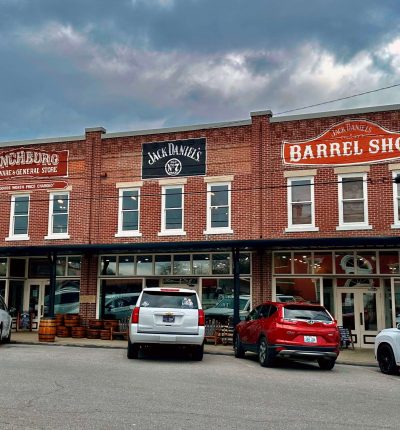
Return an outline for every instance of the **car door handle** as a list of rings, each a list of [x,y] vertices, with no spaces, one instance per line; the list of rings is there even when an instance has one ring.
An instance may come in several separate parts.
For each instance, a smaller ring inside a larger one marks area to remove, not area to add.
[[[364,313],[360,312],[360,324],[363,325],[363,314]]]

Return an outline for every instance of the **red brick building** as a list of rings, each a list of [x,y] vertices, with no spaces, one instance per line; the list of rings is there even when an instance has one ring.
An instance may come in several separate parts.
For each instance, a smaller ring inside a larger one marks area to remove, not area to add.
[[[5,296],[8,305],[20,312],[33,311],[35,324],[50,310],[61,313],[80,313],[82,318],[120,318],[128,313],[142,287],[158,285],[189,285],[200,293],[205,308],[211,308],[222,298],[239,301],[243,308],[267,298],[283,300],[295,297],[324,304],[341,323],[352,328],[356,345],[369,347],[379,329],[394,325],[400,311],[399,236],[400,220],[398,184],[395,180],[400,171],[400,106],[383,107],[275,118],[270,111],[252,113],[250,120],[225,123],[120,133],[107,133],[101,128],[87,129],[84,136],[0,143],[0,237],[3,241],[0,251],[0,294]]]

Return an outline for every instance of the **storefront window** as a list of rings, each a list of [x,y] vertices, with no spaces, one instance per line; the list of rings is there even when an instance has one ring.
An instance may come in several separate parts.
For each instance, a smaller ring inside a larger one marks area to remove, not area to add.
[[[276,301],[305,301],[311,303],[320,303],[320,283],[318,278],[278,278],[276,281]]]
[[[116,256],[105,256],[101,257],[101,275],[114,275],[117,273],[116,266],[117,259]]]
[[[392,328],[393,326],[392,301],[391,286],[391,282],[390,277],[389,279],[385,279],[383,280],[384,284],[384,299],[385,321],[385,328]],[[396,286],[396,282],[395,280],[395,284]]]
[[[399,255],[397,251],[380,251],[379,253],[379,257],[380,273],[383,274],[396,274],[400,273],[399,268]]]
[[[342,252],[338,251],[340,252],[335,252],[335,269],[337,274],[355,274],[354,260],[355,260],[354,254],[352,251],[346,252]]]
[[[10,276],[13,277],[25,277],[25,259],[11,258],[10,261]]]
[[[239,256],[239,266],[240,274],[250,274],[251,272],[251,254],[249,253],[241,253]]]
[[[356,274],[364,275],[373,273],[376,274],[376,252],[357,252],[356,257]]]
[[[67,276],[73,276],[80,277],[81,275],[81,257],[79,256],[70,256],[72,257],[68,257],[67,262],[68,260],[67,267]]]
[[[137,257],[137,275],[152,275],[153,273],[153,257],[150,255],[142,255]]]
[[[227,298],[233,298],[234,290],[234,280],[222,278],[216,279],[208,279],[206,278],[202,280],[202,304],[204,309],[214,308],[216,304]],[[240,292],[239,292],[241,303],[243,306],[242,310],[247,312],[250,308],[250,279],[244,278],[240,278]],[[211,316],[209,312],[205,312],[207,316]],[[233,316],[233,306],[232,309],[232,315],[227,316]],[[230,302],[226,301],[228,305]],[[219,311],[220,315],[221,311]]]
[[[332,252],[315,252],[314,254],[313,273],[316,274],[332,274],[333,272]]]
[[[155,258],[155,275],[170,275],[171,273],[171,255],[156,255]]]
[[[134,257],[132,256],[120,256],[119,259],[118,272],[119,276],[130,276],[134,275],[134,271],[135,267],[134,262]]]
[[[207,275],[211,274],[211,267],[210,254],[194,254],[193,257],[193,274],[198,275]]]
[[[0,295],[4,300],[5,296],[5,284],[6,286],[5,280],[0,280]]]
[[[66,274],[66,257],[58,257],[56,260],[56,275],[59,276],[65,276]]]
[[[56,282],[54,309],[54,314],[60,314],[79,313],[79,306],[80,284],[80,280],[61,280]]]
[[[279,274],[290,274],[291,272],[291,255],[290,251],[285,253],[274,253],[274,273]]]
[[[7,258],[0,258],[0,276],[7,276]]]
[[[335,317],[336,317],[335,312],[335,298],[333,286],[333,280],[328,278],[324,278],[323,281],[323,297],[324,307]]]
[[[212,274],[229,274],[230,272],[230,255],[228,254],[213,254],[212,257]]]
[[[20,280],[10,280],[9,283],[8,306],[9,309],[14,308],[16,313],[12,316],[16,316],[17,312],[21,313],[28,309],[23,309],[23,299],[24,285],[24,281]]]
[[[173,268],[173,274],[176,275],[187,275],[191,273],[191,268],[190,255],[188,254],[184,254],[180,255],[174,255]]]
[[[294,273],[297,274],[311,274],[312,272],[312,266],[311,253],[307,253],[301,252],[303,253],[294,253]]]
[[[49,259],[45,258],[31,258],[29,259],[28,270],[29,278],[48,278],[50,275],[50,269],[51,267]],[[64,273],[62,274],[65,274],[65,270],[64,268]],[[14,276],[16,275],[11,275]]]
[[[103,319],[116,319],[120,320],[128,317],[131,315],[132,309],[136,304],[139,295],[142,290],[142,279],[107,279],[102,281],[101,286],[101,308],[100,313]]]

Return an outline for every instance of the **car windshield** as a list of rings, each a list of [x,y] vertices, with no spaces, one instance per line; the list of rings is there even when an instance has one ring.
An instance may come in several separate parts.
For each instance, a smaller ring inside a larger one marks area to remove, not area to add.
[[[164,308],[185,309],[198,309],[198,303],[196,293],[180,292],[154,291],[149,291],[143,293],[142,299],[140,305],[142,307]]]
[[[233,297],[225,297],[214,306],[217,308],[229,308],[233,309],[234,305],[234,301]],[[248,299],[240,298],[239,301],[239,308],[240,310],[244,310],[248,302]]]
[[[323,307],[315,307],[299,306],[293,305],[284,307],[284,319],[289,319],[321,321],[327,322],[331,322],[332,320],[331,316],[328,313]]]

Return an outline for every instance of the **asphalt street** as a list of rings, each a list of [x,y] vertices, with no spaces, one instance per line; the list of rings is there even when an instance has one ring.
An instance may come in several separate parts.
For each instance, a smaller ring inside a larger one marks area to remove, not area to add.
[[[316,364],[285,363],[276,368],[262,368],[253,356],[241,360],[230,356],[206,354],[202,362],[191,361],[186,356],[169,352],[148,354],[138,360],[127,360],[125,350],[38,345],[0,345],[0,426],[2,430],[17,429],[248,429],[270,428],[275,429],[399,429],[400,376],[388,376],[381,374],[377,368],[340,365],[336,365],[333,371],[321,371]]]

